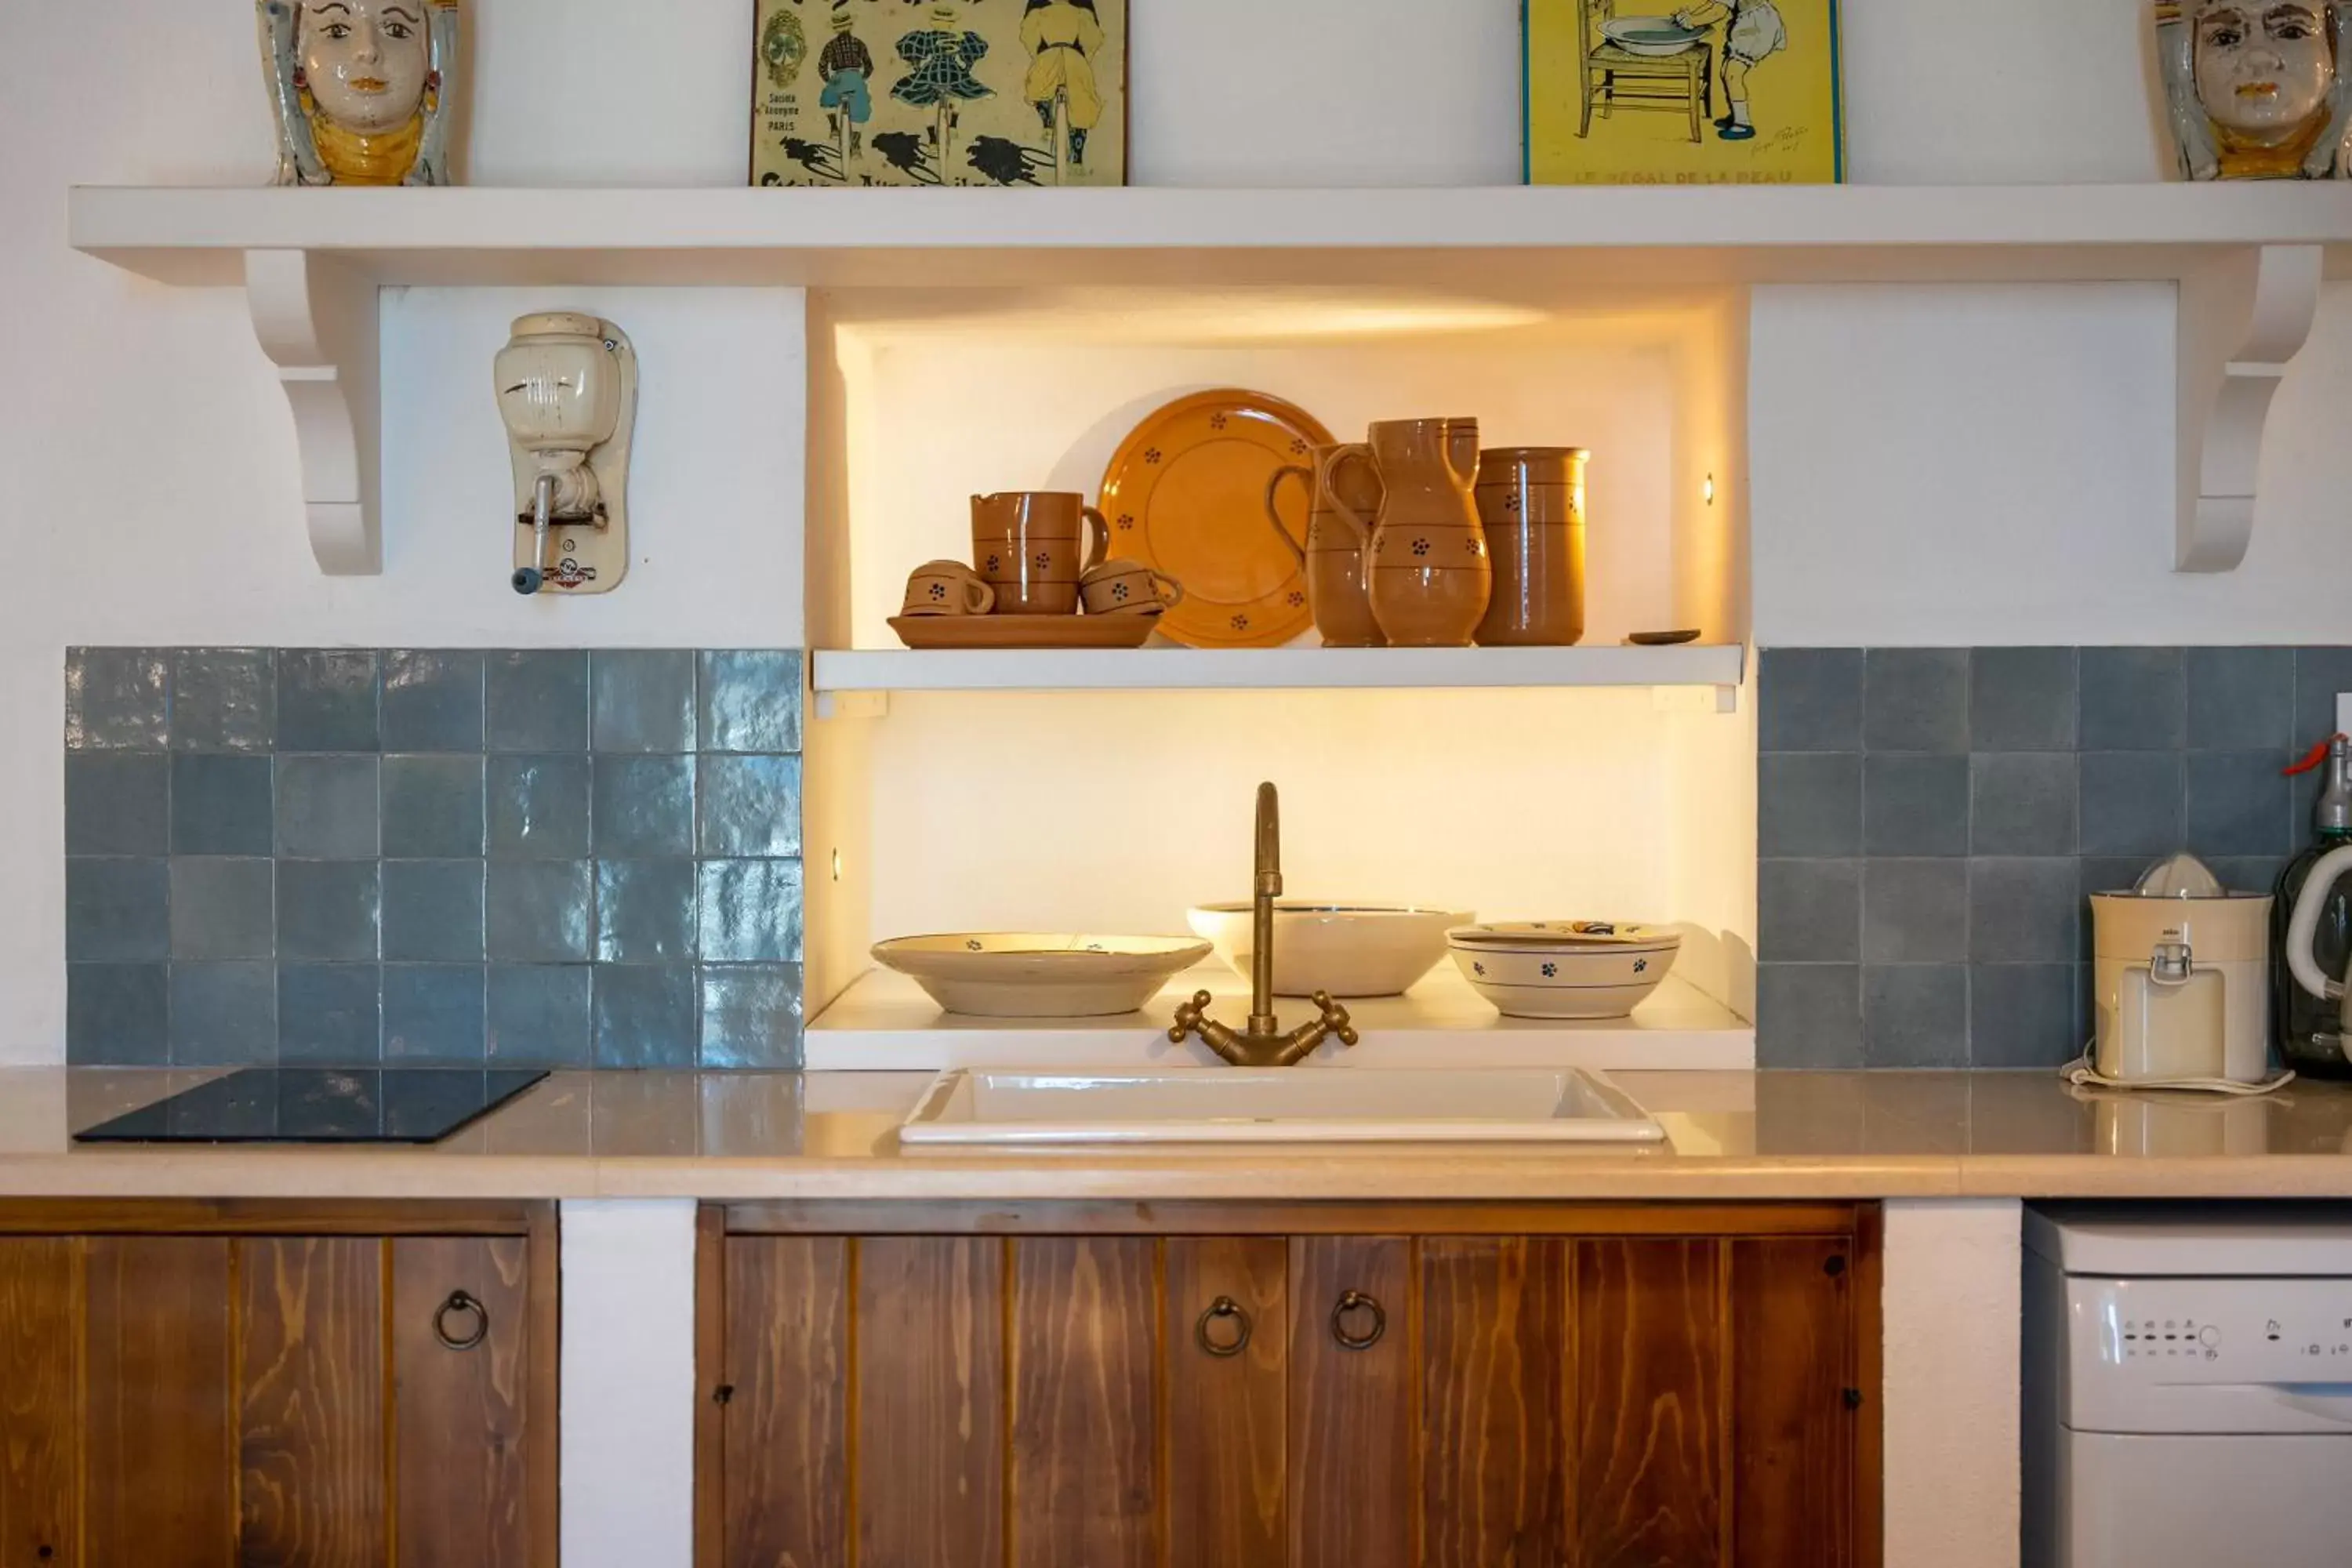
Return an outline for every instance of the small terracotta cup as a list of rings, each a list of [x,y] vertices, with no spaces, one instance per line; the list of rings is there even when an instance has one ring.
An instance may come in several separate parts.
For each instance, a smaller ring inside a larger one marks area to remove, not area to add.
[[[1006,492],[971,499],[974,566],[996,594],[995,614],[1071,614],[1079,606],[1078,583],[1085,570],[1108,557],[1108,526],[1102,515],[1076,492]]]
[[[936,560],[920,566],[909,576],[901,615],[908,616],[980,616],[991,613],[996,602],[996,591],[971,568],[956,561]]]
[[[1180,583],[1137,560],[1107,561],[1087,570],[1081,578],[1080,592],[1084,611],[1090,615],[1157,615],[1183,602],[1184,591]]]

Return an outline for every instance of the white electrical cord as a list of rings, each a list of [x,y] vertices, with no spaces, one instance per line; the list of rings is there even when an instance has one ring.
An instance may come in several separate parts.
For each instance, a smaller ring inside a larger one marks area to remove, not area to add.
[[[2205,1092],[2241,1097],[2252,1097],[2273,1093],[2294,1080],[2296,1074],[2289,1068],[2252,1084],[2221,1079],[2199,1078],[2125,1080],[2101,1074],[2093,1064],[2092,1049],[2087,1047],[2084,1054],[2060,1070],[2063,1080],[2074,1087],[2093,1086],[2123,1089],[2159,1089]]]

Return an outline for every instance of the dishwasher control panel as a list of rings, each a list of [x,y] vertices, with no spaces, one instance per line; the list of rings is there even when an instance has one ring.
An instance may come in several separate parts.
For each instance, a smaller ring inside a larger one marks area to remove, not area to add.
[[[2073,1277],[2066,1280],[2070,1374],[2067,1424],[2077,1428],[2124,1432],[2240,1430],[2259,1413],[2265,1429],[2274,1429],[2281,1401],[2291,1399],[2310,1421],[2307,1429],[2352,1431],[2352,1279],[2116,1279]],[[2333,1387],[2342,1393],[2346,1419],[2340,1424],[2324,1413]]]

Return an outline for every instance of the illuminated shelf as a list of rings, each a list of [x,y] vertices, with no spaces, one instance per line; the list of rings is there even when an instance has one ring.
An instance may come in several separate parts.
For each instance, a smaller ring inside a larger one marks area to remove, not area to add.
[[[1739,645],[1691,645],[1667,647],[1620,646],[1419,649],[1296,647],[1236,650],[1150,647],[1129,650],[818,650],[814,656],[814,686],[816,692],[1123,690],[1386,689],[1433,688],[1693,687],[1736,688],[1741,681],[1745,653]]]

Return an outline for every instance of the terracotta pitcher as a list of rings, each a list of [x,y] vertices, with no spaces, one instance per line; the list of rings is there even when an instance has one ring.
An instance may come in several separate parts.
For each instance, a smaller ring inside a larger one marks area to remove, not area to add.
[[[1472,493],[1478,468],[1479,432],[1475,417],[1375,422],[1370,428],[1370,444],[1385,490],[1372,540],[1369,597],[1372,616],[1391,644],[1400,647],[1468,647],[1488,605],[1492,588],[1492,567]]]
[[[1585,476],[1588,452],[1577,447],[1514,447],[1486,450],[1481,456],[1475,499],[1490,556],[1494,587],[1488,609],[1475,634],[1479,646],[1573,645],[1583,633],[1586,563]]]
[[[1267,510],[1286,544],[1300,556],[1312,616],[1324,646],[1376,647],[1387,642],[1371,615],[1369,597],[1370,540],[1383,497],[1380,476],[1365,443],[1347,443],[1314,447],[1312,466],[1290,466],[1277,470],[1267,489]],[[1282,527],[1274,501],[1284,480],[1296,478],[1310,490],[1310,509],[1307,545],[1300,553]]]

